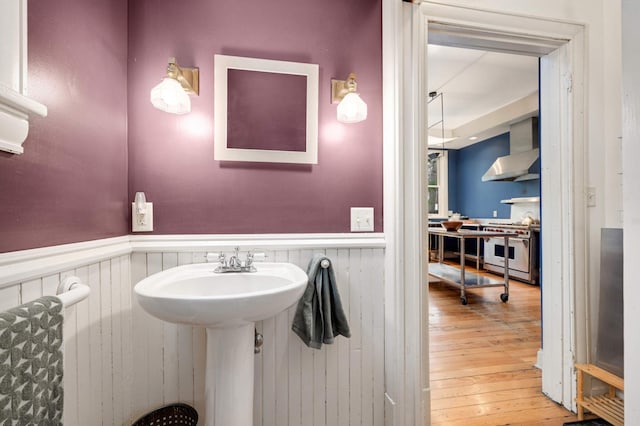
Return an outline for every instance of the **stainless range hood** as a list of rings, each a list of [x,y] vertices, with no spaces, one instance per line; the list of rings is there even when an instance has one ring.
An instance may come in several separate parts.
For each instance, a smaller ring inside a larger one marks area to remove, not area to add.
[[[539,174],[529,173],[529,169],[539,157],[538,140],[538,119],[534,117],[514,124],[510,126],[510,155],[497,158],[490,168],[482,177],[482,181],[519,181],[535,179],[539,179]]]

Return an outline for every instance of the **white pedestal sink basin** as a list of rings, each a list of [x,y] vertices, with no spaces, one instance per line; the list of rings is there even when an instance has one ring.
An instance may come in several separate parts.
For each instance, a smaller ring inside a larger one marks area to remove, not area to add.
[[[253,422],[254,323],[273,316],[285,310],[296,302],[303,295],[307,282],[307,274],[295,265],[287,263],[254,263],[258,272],[244,272],[214,273],[215,265],[206,263],[175,267],[150,276],[140,281],[134,289],[140,305],[151,315],[168,322],[207,327],[207,357],[205,391],[206,405],[205,424],[211,426],[251,426]]]

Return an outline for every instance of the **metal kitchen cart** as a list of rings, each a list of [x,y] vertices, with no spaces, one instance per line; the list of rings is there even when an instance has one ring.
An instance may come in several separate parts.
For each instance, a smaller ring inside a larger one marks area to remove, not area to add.
[[[505,256],[504,267],[504,277],[503,281],[488,277],[483,276],[477,273],[465,271],[465,239],[481,239],[495,237],[500,237],[504,238],[505,253],[509,253],[509,238],[518,236],[516,233],[467,230],[462,229],[457,231],[447,231],[443,229],[429,229],[430,234],[439,236],[439,242],[438,246],[441,251],[444,247],[443,238],[454,238],[460,240],[460,266],[458,267],[442,263],[443,253],[440,253],[438,262],[429,263],[429,274],[435,278],[460,288],[460,297],[462,305],[466,305],[468,301],[466,293],[466,288],[495,287],[504,287],[504,293],[500,294],[500,298],[503,302],[507,302],[509,297],[509,276],[508,269],[509,255]]]

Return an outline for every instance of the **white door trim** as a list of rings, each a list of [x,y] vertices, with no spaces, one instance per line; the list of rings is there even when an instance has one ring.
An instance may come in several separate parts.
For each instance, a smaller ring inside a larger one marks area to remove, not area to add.
[[[410,4],[392,0],[383,0],[383,124],[384,176],[384,219],[385,239],[387,243],[385,261],[385,426],[417,425],[416,416],[428,410],[421,408],[418,386],[415,373],[420,371],[420,329],[416,327],[419,321],[414,318],[415,306],[407,306],[411,291],[419,290],[420,286],[410,286],[406,284],[420,267],[420,262],[416,263],[415,258],[420,249],[407,247],[417,234],[407,241],[404,228],[404,223],[415,223],[416,219],[411,216],[408,220],[404,215],[415,216],[420,210],[406,208],[406,200],[417,199],[404,188],[406,172],[407,152],[404,143],[412,144],[411,129],[403,118],[404,111],[412,112],[413,104],[407,97],[405,75],[408,70],[404,62],[414,57],[405,44],[413,39],[410,33],[411,21],[416,19]],[[413,253],[413,257],[406,256]]]
[[[569,40],[560,70],[568,70],[573,80],[571,90],[556,90],[561,101],[545,113],[556,120],[543,119],[542,135],[557,136],[560,152],[542,149],[542,164],[555,164],[553,172],[545,165],[542,171],[544,195],[552,182],[562,182],[562,191],[542,206],[544,223],[561,232],[553,235],[543,224],[543,262],[547,271],[544,276],[543,306],[560,305],[558,310],[543,309],[543,323],[562,326],[549,326],[543,335],[543,391],[570,409],[574,407],[574,355],[587,333],[584,315],[586,295],[585,286],[576,286],[575,282],[586,282],[586,206],[583,192],[585,168],[584,114],[585,106],[584,27],[572,23],[446,5],[434,2],[423,2],[420,6],[389,0],[383,0],[383,86],[385,190],[385,231],[387,238],[386,283],[386,346],[387,425],[429,424],[428,342],[427,297],[424,284],[428,265],[424,254],[427,214],[422,207],[426,192],[421,184],[425,166],[421,120],[426,95],[421,97],[422,87],[426,87],[426,79],[416,79],[416,73],[425,76],[426,27],[429,21],[526,36],[532,40],[556,39]],[[549,257],[555,252],[544,249],[558,243],[561,238],[559,259]]]

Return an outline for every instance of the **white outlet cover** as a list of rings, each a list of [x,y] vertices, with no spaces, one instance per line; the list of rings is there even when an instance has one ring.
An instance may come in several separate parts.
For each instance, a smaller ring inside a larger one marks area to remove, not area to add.
[[[374,208],[368,207],[351,207],[351,232],[374,232]]]
[[[132,203],[132,232],[149,232],[153,231],[153,203],[147,201],[146,206],[146,212],[144,215],[140,215],[136,214],[136,210],[135,203]]]

